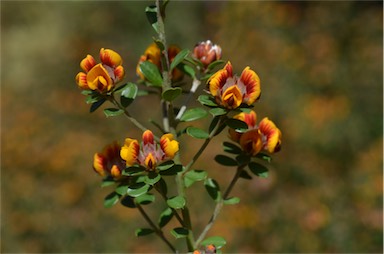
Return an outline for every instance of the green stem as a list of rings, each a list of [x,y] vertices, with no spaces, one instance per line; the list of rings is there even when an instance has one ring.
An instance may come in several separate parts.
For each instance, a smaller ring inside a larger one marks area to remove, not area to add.
[[[178,253],[178,252],[172,244],[167,240],[162,231],[162,230],[157,227],[149,217],[140,204],[136,203],[136,206],[144,218],[148,223],[154,231],[167,245],[174,253]]]
[[[242,165],[238,167],[235,175],[224,193],[223,197],[218,201],[216,205],[213,213],[208,223],[196,241],[193,249],[197,249],[202,240],[203,240],[208,232],[212,227],[222,209],[224,202],[228,197],[234,186],[239,178],[241,174],[241,173],[246,165]]]

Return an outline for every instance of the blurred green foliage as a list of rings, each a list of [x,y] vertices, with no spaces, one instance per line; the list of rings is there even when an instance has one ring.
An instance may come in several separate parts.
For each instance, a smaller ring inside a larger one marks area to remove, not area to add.
[[[261,77],[262,97],[255,107],[260,119],[266,115],[275,122],[283,132],[283,150],[274,157],[269,179],[241,180],[232,193],[241,198],[240,204],[225,209],[210,233],[224,236],[229,244],[222,251],[235,253],[276,252],[383,252],[383,179],[382,175],[383,163],[383,9],[382,2],[259,2],[177,1],[169,3],[166,22],[168,42],[191,49],[197,41],[209,39],[223,47],[223,59],[231,61],[237,74],[248,64]],[[154,34],[144,15],[144,9],[151,1],[132,2],[88,1],[1,1],[1,58],[2,62],[1,89],[1,252],[165,252],[167,247],[154,236],[136,239],[134,229],[147,225],[137,211],[119,206],[108,209],[103,208],[103,199],[109,190],[99,188],[100,179],[91,169],[93,154],[112,140],[122,141],[126,136],[139,137],[139,131],[123,118],[106,119],[101,111],[90,115],[74,80],[81,59],[88,53],[96,55],[101,47],[111,48],[123,55],[127,81],[135,81],[136,63]],[[213,207],[199,183],[189,189],[192,218],[197,234],[209,219]],[[223,134],[210,147],[195,168],[203,168],[223,186],[227,185],[234,170],[221,167],[211,159],[222,150],[221,143],[227,136]],[[132,114],[144,120],[161,118],[145,98],[132,103]],[[182,159],[188,161],[199,143],[185,137]],[[150,216],[165,207],[148,206]]]

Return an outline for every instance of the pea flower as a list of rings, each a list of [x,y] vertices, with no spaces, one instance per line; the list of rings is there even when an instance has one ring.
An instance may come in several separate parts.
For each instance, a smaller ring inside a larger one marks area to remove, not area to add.
[[[230,109],[234,109],[239,107],[243,103],[250,105],[254,103],[261,96],[260,80],[258,76],[250,67],[246,67],[241,73],[240,78],[233,74],[232,66],[229,61],[224,67],[224,68],[218,71],[209,78],[207,82],[208,84],[210,93],[216,98],[216,102],[220,105],[226,108]]]
[[[256,123],[257,117],[255,111],[250,111],[250,113],[241,113],[234,116],[234,118],[240,120],[248,124],[248,129],[245,133],[240,133],[233,129],[229,129],[229,136],[233,141],[238,142],[244,151],[250,155],[254,156],[258,153],[263,149],[270,153],[274,153],[279,151],[281,147],[282,132],[279,130],[273,122],[266,117],[262,119],[258,126]]]
[[[124,76],[124,69],[122,65],[122,59],[120,55],[114,51],[110,49],[106,49],[102,48],[100,51],[100,55],[101,63],[97,64],[93,56],[88,55],[80,62],[80,66],[84,72],[79,72],[76,76],[76,81],[79,87],[83,89],[90,90],[95,90],[102,93],[110,91]]]
[[[195,45],[192,55],[195,58],[201,61],[205,68],[211,63],[217,60],[221,59],[221,51],[222,53],[221,47],[215,44],[214,44],[209,40],[201,42]]]
[[[93,169],[100,175],[104,177],[110,175],[115,178],[119,178],[121,175],[122,170],[125,169],[125,163],[120,156],[120,151],[121,147],[117,142],[113,142],[113,143],[108,145],[104,147],[103,151],[100,153],[94,153]]]
[[[145,80],[145,78],[140,68],[140,64],[145,61],[148,61],[156,65],[160,71],[161,72],[162,71],[161,60],[161,51],[159,47],[158,47],[156,43],[151,43],[140,58],[136,68],[136,72],[140,79]],[[171,45],[167,50],[168,58],[170,62],[171,63],[177,54],[181,51],[180,48],[175,45]],[[179,70],[176,67],[172,72],[172,81],[178,81],[182,79],[183,77],[183,73]]]
[[[130,138],[126,138],[124,146],[120,149],[120,157],[126,161],[126,166],[132,166],[136,164],[139,164],[143,166],[148,170],[151,171],[155,170],[156,166],[160,163],[166,160],[173,159],[175,155],[179,149],[179,143],[173,139],[173,134],[164,134],[160,139],[160,145],[155,142],[153,133],[149,130],[146,130],[142,136],[142,141],[140,146],[138,141]]]

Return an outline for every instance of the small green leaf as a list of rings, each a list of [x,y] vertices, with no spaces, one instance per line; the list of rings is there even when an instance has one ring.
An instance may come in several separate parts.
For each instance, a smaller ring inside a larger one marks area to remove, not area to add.
[[[222,248],[225,244],[226,246],[226,241],[223,237],[219,236],[213,236],[208,238],[207,238],[201,242],[201,245],[206,246],[212,244],[217,248]]]
[[[198,101],[203,105],[210,107],[216,107],[218,106],[216,102],[215,103],[215,99],[212,96],[205,94],[198,96]]]
[[[153,185],[157,183],[161,178],[160,174],[158,174],[154,172],[149,172],[147,176],[145,176],[144,181],[146,184]]]
[[[214,179],[210,178],[209,178],[205,180],[204,184],[206,189],[208,193],[211,197],[211,198],[217,202],[221,197],[220,189],[218,184]]]
[[[157,166],[157,169],[160,171],[168,170],[170,168],[174,165],[174,161],[170,160],[168,161],[166,161]]]
[[[155,196],[153,194],[147,193],[145,194],[144,194],[135,198],[135,202],[142,205],[146,205],[151,203],[155,200]]]
[[[120,99],[121,105],[124,107],[128,107],[133,101],[136,97],[138,92],[138,88],[136,84],[132,83],[128,83],[122,91]]]
[[[170,67],[170,71],[171,71],[180,63],[181,63],[190,52],[188,49],[184,49],[178,53],[175,57],[171,63]]]
[[[154,86],[161,87],[163,81],[161,75],[157,66],[151,62],[147,61],[145,61],[140,64],[140,69],[146,79]]]
[[[128,189],[128,185],[126,184],[122,184],[118,186],[117,186],[115,190],[115,192],[122,196],[126,195]]]
[[[162,177],[159,182],[155,185],[156,189],[161,193],[166,196],[167,194],[168,188],[167,190],[167,185],[164,179]]]
[[[207,69],[210,70],[214,69],[216,67],[225,63],[226,62],[222,60],[219,60],[215,61],[208,65]]]
[[[243,121],[237,119],[231,118],[226,121],[227,126],[241,132],[248,130],[248,124]]]
[[[159,171],[160,175],[176,175],[177,173],[182,171],[183,170],[183,166],[179,164],[174,164],[173,166],[165,170]]]
[[[145,10],[146,16],[149,22],[158,34],[158,30],[157,13],[157,9],[156,5],[149,5],[151,6],[147,6]]]
[[[136,208],[136,205],[134,201],[134,198],[126,195],[126,196],[123,197],[120,202],[123,206],[130,208]]]
[[[248,174],[250,173],[246,172],[248,171],[242,170],[239,177],[247,180],[251,180],[252,178],[252,176]]]
[[[240,198],[236,197],[232,197],[227,199],[226,199],[222,202],[225,202],[223,203],[227,205],[231,205],[238,204],[240,202]]]
[[[236,156],[236,160],[238,163],[238,165],[245,165],[249,163],[251,158],[249,155],[245,154],[241,153],[243,154],[240,154]]]
[[[182,93],[182,89],[179,87],[173,87],[175,88],[170,88],[166,90],[162,93],[162,98],[167,101],[172,101],[176,99]]]
[[[120,197],[116,192],[113,192],[109,194],[105,197],[104,202],[104,207],[109,208],[113,206],[118,202]]]
[[[189,230],[187,228],[179,227],[177,228],[175,228],[171,230],[171,233],[176,239],[183,238],[187,237],[189,233]]]
[[[103,98],[97,101],[92,103],[90,109],[90,113],[91,113],[98,109],[106,100],[107,99]]]
[[[102,180],[101,187],[105,187],[113,185],[116,183],[114,179],[112,178],[114,177],[108,176],[106,177]]]
[[[236,145],[232,143],[228,142],[223,142],[224,150],[226,152],[233,154],[238,154],[242,153],[242,149]]]
[[[137,183],[137,184],[129,186],[128,191],[127,189],[127,194],[132,197],[137,197],[142,195],[148,192],[148,191],[150,187],[148,184],[142,183]]]
[[[139,175],[145,172],[145,168],[140,166],[135,166],[137,165],[129,167],[125,169],[124,169],[122,174],[125,176],[132,176]]]
[[[176,197],[169,198],[167,201],[168,206],[174,209],[180,209],[184,207],[186,203],[185,199],[181,196],[174,196]]]
[[[255,162],[250,162],[248,165],[248,166],[252,173],[253,173],[258,176],[263,178],[267,178],[268,176],[268,168],[263,165],[260,164]]]
[[[124,113],[124,110],[116,108],[106,108],[105,110],[104,108],[104,113],[106,117],[111,117],[120,115]]]
[[[258,153],[257,155],[256,153],[256,157],[266,161],[269,163],[272,161],[272,157],[266,154],[262,153]]]
[[[213,115],[214,116],[219,116],[227,114],[229,112],[226,109],[217,107],[218,108],[213,108],[209,110],[209,113]]]
[[[203,170],[193,170],[188,172],[185,174],[184,183],[186,188],[190,187],[194,182],[199,181],[205,180],[207,176],[207,172]]]
[[[185,112],[180,119],[181,121],[186,122],[197,120],[205,117],[206,115],[207,117],[207,113],[204,109],[197,107],[198,108],[193,108],[186,111]]]
[[[178,69],[182,70],[184,73],[193,78],[197,77],[196,76],[195,70],[190,66],[186,64],[180,63],[178,67]]]
[[[187,134],[192,137],[199,139],[205,139],[209,138],[209,134],[203,130],[200,129],[196,127],[188,127],[186,130]]]
[[[171,208],[167,207],[160,215],[159,219],[158,224],[160,228],[164,227],[173,217],[174,214],[173,213]]]
[[[215,159],[216,162],[222,165],[227,166],[237,166],[238,164],[239,163],[235,160],[225,155],[216,155],[214,159]]]
[[[140,228],[135,231],[135,235],[138,237],[149,235],[149,234],[154,233],[154,230],[150,228]]]

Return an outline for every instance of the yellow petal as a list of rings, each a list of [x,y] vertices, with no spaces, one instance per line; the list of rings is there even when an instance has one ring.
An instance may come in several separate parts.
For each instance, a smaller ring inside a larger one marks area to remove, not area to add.
[[[107,49],[101,48],[100,52],[100,56],[101,62],[109,66],[114,68],[115,67],[122,65],[123,62],[121,56],[116,52],[110,49]]]
[[[240,106],[242,102],[243,97],[239,88],[235,85],[233,85],[225,90],[221,98],[223,106],[229,109],[234,109]]]
[[[147,144],[149,143],[153,144],[154,142],[154,136],[152,132],[153,131],[147,130],[143,133],[142,137],[143,143],[143,144]]]
[[[80,67],[86,72],[90,71],[96,64],[96,62],[94,58],[92,58],[94,57],[88,54],[80,63]]]
[[[105,159],[101,154],[97,153],[94,154],[93,168],[99,175],[104,176],[105,176],[107,169],[105,167],[105,163],[106,163]]]
[[[94,90],[98,90],[102,92],[107,91],[108,91],[113,87],[113,83],[112,80],[107,71],[102,65],[103,64],[98,64],[95,66],[88,72],[87,77],[87,83],[90,89]]]
[[[113,165],[111,169],[111,175],[115,178],[117,178],[121,176],[121,170],[117,167],[119,166]]]
[[[258,75],[252,70],[251,71],[250,67],[246,67],[243,71],[240,77],[240,81],[244,84],[246,88],[246,92],[244,98],[244,103],[248,104],[249,105],[253,104],[260,96],[261,94],[260,79]]]
[[[156,166],[156,160],[152,153],[149,153],[145,159],[144,163],[145,163],[146,168],[151,170],[155,168]]]
[[[282,134],[281,132],[276,126],[273,122],[266,117],[267,118],[263,118],[259,125],[259,129],[260,133],[266,137],[266,140],[264,144],[264,149],[265,149],[271,153],[278,152],[281,148],[281,144]]]
[[[240,142],[239,140],[240,145],[245,152],[253,156],[260,152],[263,146],[261,135],[259,133],[258,129],[254,129],[246,132],[241,135]]]
[[[116,78],[116,82],[122,80],[125,74],[125,72],[123,66],[117,66],[114,70],[114,74]]]
[[[140,148],[138,141],[134,139],[127,138],[126,140],[125,138],[125,143],[123,147],[121,148],[120,153],[121,158],[125,160],[127,166],[131,166],[135,164],[137,162],[137,158],[139,154]]]
[[[87,74],[83,73],[84,72],[79,72],[76,76],[76,82],[78,86],[82,89],[89,89],[87,81]]]
[[[173,135],[171,134],[165,134],[161,137],[160,142],[160,146],[164,153],[165,153],[166,157],[170,159],[174,158],[175,154],[178,152],[179,148],[179,143],[175,140],[173,140]]]
[[[257,117],[256,112],[253,111],[253,110],[248,113],[244,113],[244,112],[238,114],[233,117],[234,118],[242,121],[246,123],[247,123],[249,129],[255,128],[256,126]]]

